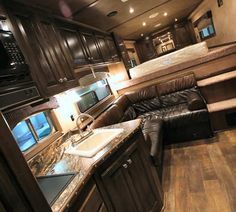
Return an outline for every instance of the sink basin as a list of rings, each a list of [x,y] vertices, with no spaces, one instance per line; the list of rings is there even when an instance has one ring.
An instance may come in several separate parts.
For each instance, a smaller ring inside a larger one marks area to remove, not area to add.
[[[69,147],[64,153],[77,155],[85,157],[92,157],[97,153],[103,148],[107,145],[117,136],[124,131],[122,130],[124,129],[96,129],[98,130],[93,130],[93,134],[74,147]]]

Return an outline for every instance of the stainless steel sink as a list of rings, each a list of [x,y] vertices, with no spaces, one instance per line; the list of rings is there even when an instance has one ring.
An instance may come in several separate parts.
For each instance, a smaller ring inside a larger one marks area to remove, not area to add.
[[[116,137],[123,132],[123,129],[97,129],[93,130],[93,134],[74,147],[70,146],[65,152],[65,153],[70,154],[77,155],[85,157],[92,157],[107,145]]]

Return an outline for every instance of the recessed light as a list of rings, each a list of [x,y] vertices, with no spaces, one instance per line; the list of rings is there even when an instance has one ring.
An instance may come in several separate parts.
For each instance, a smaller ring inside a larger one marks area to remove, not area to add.
[[[131,13],[134,13],[134,9],[131,7],[130,6],[129,13],[133,14]]]
[[[142,37],[145,35],[143,34],[139,35]]]
[[[149,16],[150,19],[157,17],[159,15],[158,11],[157,13],[154,13]]]
[[[179,19],[175,18],[175,22],[179,21],[177,20]]]
[[[118,12],[117,11],[113,11],[109,13],[108,12],[107,17],[112,17],[118,14]]]
[[[145,26],[146,26],[146,22],[143,22],[142,25]]]
[[[88,6],[89,8],[93,7],[99,3],[99,1],[96,1],[94,2]]]
[[[161,23],[159,23],[154,26],[156,28],[161,26]]]
[[[121,2],[125,3],[126,2],[129,0],[121,0]]]
[[[165,11],[163,15],[166,16],[169,14],[166,12]]]

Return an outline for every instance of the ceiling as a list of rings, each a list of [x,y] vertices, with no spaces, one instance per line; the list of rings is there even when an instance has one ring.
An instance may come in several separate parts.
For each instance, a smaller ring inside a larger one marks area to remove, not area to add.
[[[157,31],[175,23],[176,18],[180,20],[187,17],[203,0],[16,0],[24,3],[45,7],[57,13],[72,17],[80,22],[99,28],[105,31],[115,32],[123,38],[128,39],[135,40],[141,37],[141,34],[146,35],[152,32]],[[111,17],[107,17],[107,14],[112,11],[118,11],[117,15]],[[133,7],[134,12],[131,14],[128,10]],[[148,17],[153,14],[159,14],[153,18]],[[142,26],[144,21],[147,26]],[[167,16],[163,16],[166,11]]]

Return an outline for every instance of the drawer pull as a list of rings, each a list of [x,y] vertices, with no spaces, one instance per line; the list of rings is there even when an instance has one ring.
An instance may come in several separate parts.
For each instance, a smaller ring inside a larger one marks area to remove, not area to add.
[[[129,159],[126,161],[130,164],[132,164],[132,160],[130,159]]]
[[[128,165],[127,164],[123,164],[123,166],[126,170],[128,167]]]

